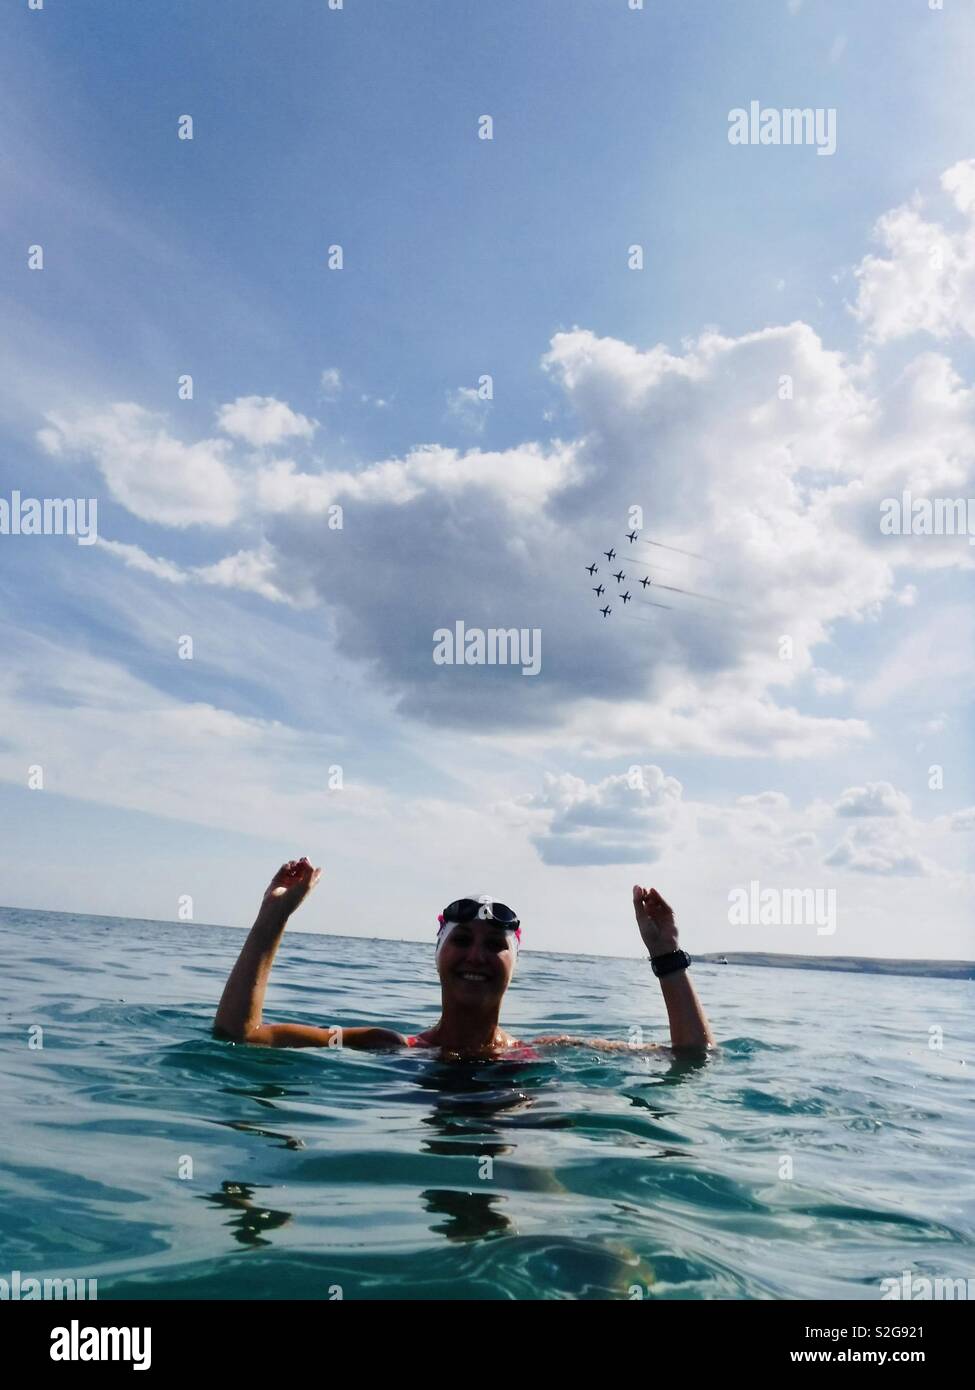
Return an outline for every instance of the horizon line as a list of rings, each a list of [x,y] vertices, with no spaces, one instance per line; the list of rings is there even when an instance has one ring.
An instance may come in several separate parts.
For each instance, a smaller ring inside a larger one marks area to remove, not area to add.
[[[727,948],[693,954],[691,960],[714,965],[718,956],[739,956],[767,957],[784,960],[833,961],[860,961],[903,964],[964,966],[975,970],[975,960],[941,957],[899,957],[818,955]],[[118,916],[113,914],[77,912],[0,904],[0,911],[33,912],[70,917],[86,917],[104,920],[183,927],[206,927],[220,930],[249,931],[249,928],[192,920],[164,919]],[[294,927],[291,933],[352,940],[386,941],[397,944],[435,945],[435,938],[393,938],[381,936],[349,936],[337,931],[305,929]],[[542,950],[525,946],[521,952],[542,955],[580,955],[612,960],[643,960],[644,955],[619,956],[593,952]]]

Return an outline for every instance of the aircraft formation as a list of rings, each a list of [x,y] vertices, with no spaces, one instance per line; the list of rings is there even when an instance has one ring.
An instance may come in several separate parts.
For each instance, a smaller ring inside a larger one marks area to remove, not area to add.
[[[630,552],[631,557],[640,562],[637,567],[648,571],[638,581],[645,593],[650,587],[670,593],[687,595],[689,597],[719,604],[719,599],[680,587],[663,583],[649,571],[653,568],[662,568],[651,561],[651,557],[641,556],[635,552]],[[624,609],[631,601],[669,610],[673,610],[673,605],[632,595],[629,591],[622,591],[623,582],[628,576],[622,565],[620,569],[609,576],[615,580],[618,587],[618,597]],[[640,541],[639,532],[635,530],[625,534],[629,544],[638,543],[672,551],[701,561],[705,558],[692,552],[647,539]],[[602,553],[610,563],[617,558],[617,551],[612,547]],[[594,562],[584,567],[591,577],[599,573],[599,565]],[[604,585],[600,581],[592,590],[599,600],[606,591]],[[610,603],[597,610],[607,619],[614,610]]]

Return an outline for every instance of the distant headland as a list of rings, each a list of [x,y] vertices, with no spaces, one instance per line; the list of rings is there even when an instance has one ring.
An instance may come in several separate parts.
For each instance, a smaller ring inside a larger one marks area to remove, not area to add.
[[[913,960],[833,956],[812,956],[743,952],[727,952],[708,954],[694,954],[693,961],[701,963],[825,970],[832,971],[973,980],[975,976],[975,962],[943,960]]]

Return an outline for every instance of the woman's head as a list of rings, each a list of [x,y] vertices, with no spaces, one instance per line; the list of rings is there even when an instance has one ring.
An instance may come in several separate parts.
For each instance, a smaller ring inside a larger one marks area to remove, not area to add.
[[[513,974],[520,944],[521,931],[519,919],[509,908],[485,894],[478,897],[457,900],[441,913],[436,952],[437,965],[444,997],[472,1009],[486,1009],[499,1004]]]

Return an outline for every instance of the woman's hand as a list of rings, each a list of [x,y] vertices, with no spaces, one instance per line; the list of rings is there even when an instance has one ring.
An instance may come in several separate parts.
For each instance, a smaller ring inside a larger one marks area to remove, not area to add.
[[[265,892],[262,904],[262,912],[268,912],[288,918],[296,910],[321,877],[322,869],[313,867],[305,857],[298,861],[291,861],[281,866]]]
[[[678,950],[678,934],[673,911],[654,887],[649,889],[636,885],[633,888],[633,901],[636,918],[642,939],[652,958]]]

